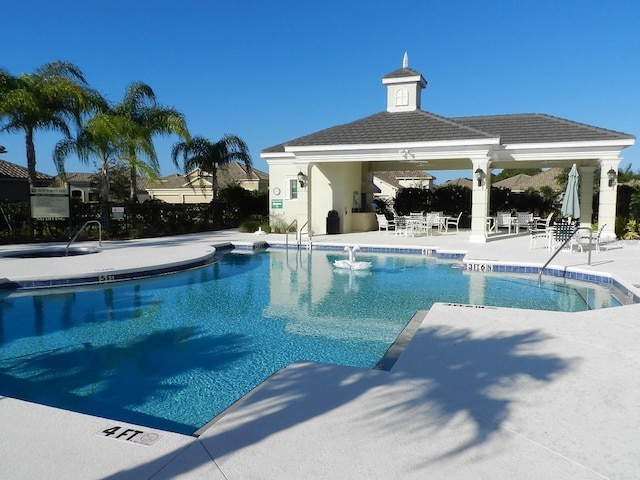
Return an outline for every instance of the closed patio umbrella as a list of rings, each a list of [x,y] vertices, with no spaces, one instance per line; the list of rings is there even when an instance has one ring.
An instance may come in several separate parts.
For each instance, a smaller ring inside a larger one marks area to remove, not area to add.
[[[574,164],[569,172],[567,184],[562,204],[561,211],[563,217],[567,217],[570,219],[579,219],[580,215],[579,188],[579,174],[576,165]]]

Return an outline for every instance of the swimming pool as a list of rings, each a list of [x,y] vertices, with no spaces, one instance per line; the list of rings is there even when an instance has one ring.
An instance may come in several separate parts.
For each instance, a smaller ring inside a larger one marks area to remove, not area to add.
[[[371,271],[338,271],[333,269],[333,260],[346,257],[339,252],[276,250],[265,253],[230,253],[214,264],[187,272],[109,286],[51,290],[33,293],[17,292],[0,296],[0,394],[76,411],[187,434],[191,434],[277,370],[293,362],[307,360],[373,369],[417,310],[428,309],[435,301],[571,311],[618,305],[606,288],[548,278],[540,289],[535,278],[488,274],[454,269],[450,263],[419,255],[360,255],[359,259],[373,261]]]

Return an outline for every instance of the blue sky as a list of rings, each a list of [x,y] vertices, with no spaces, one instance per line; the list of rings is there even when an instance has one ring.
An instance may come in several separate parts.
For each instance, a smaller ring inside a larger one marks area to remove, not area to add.
[[[247,141],[256,169],[269,170],[259,155],[260,150],[285,141],[385,110],[385,90],[380,77],[400,67],[404,51],[408,51],[410,67],[421,72],[428,82],[422,97],[422,109],[445,117],[519,113],[543,113],[640,136],[640,3],[636,0],[522,0],[516,1],[428,0],[181,0],[129,1],[23,0],[3,9],[0,66],[17,76],[52,60],[68,60],[81,68],[91,86],[113,101],[119,101],[128,83],[143,80],[153,88],[160,103],[179,109],[186,117],[191,133],[216,141],[226,133],[234,133]],[[60,133],[37,132],[35,138],[38,171],[55,174],[51,153]],[[8,150],[3,159],[26,166],[23,135],[1,133],[0,141]],[[176,172],[169,156],[174,137],[156,141],[163,176]],[[640,169],[640,146],[624,149],[621,167],[631,164],[634,171]],[[83,165],[71,159],[66,164],[67,171],[94,171],[94,165]],[[469,172],[432,172],[439,183]]]

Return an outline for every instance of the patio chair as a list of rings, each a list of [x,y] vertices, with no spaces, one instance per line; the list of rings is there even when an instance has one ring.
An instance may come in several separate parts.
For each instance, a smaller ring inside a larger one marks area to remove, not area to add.
[[[376,214],[376,218],[378,223],[379,231],[385,230],[388,231],[395,228],[395,222],[392,220],[388,220],[384,214]]]
[[[398,216],[394,218],[395,228],[395,235],[401,235],[408,236],[410,229],[410,223],[407,217],[403,216]]]
[[[436,212],[431,212],[427,214],[430,217],[431,221],[431,225],[438,228],[438,232],[441,232],[443,227],[442,216],[443,218],[443,212],[441,211],[434,211]]]
[[[553,241],[550,247],[554,250],[561,248],[570,252],[573,253],[573,247],[576,246],[582,252],[582,245],[580,245],[574,235],[577,226],[573,223],[567,222],[560,222],[553,225]]]
[[[507,228],[509,233],[511,233],[511,227],[513,223],[513,218],[510,212],[506,211],[497,212],[495,227],[496,232],[501,228]]]
[[[517,220],[516,221],[516,229],[518,230],[521,228],[528,228],[528,226],[529,222],[534,220],[533,215],[533,213],[527,212],[517,212],[516,215]]]
[[[585,233],[578,238],[577,237],[577,242],[582,251],[586,248],[593,249],[597,252],[599,252],[601,243],[602,233],[607,224],[605,224],[599,229],[596,235],[592,235],[591,238]]]
[[[449,226],[455,226],[456,230],[456,233],[459,233],[459,222],[463,213],[464,212],[460,212],[458,216],[454,218],[455,217],[450,217],[446,219],[444,226],[444,229],[447,233],[448,231]]]
[[[545,220],[540,219],[536,220],[532,220],[528,222],[527,229],[530,236],[530,249],[535,248],[536,243],[537,239],[541,238],[545,240],[547,249],[549,247],[549,243],[551,231],[551,221],[553,217],[554,213],[552,211]]]

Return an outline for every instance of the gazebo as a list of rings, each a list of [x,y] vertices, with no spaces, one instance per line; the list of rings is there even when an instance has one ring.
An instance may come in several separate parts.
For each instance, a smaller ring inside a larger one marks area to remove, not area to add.
[[[327,213],[339,216],[341,233],[364,231],[375,228],[375,218],[368,208],[376,187],[371,183],[375,171],[404,170],[466,170],[473,177],[470,242],[483,242],[487,240],[486,223],[489,212],[490,174],[493,169],[570,167],[575,163],[580,173],[581,224],[591,224],[594,170],[600,166],[599,223],[606,226],[603,235],[609,237],[614,236],[617,189],[616,177],[623,149],[634,144],[635,136],[543,114],[516,114],[447,118],[421,110],[421,91],[428,85],[422,74],[408,67],[408,58],[405,52],[402,67],[381,78],[387,93],[387,110],[352,122],[332,127],[264,149],[261,154],[269,166],[271,221],[285,226],[296,224],[299,231],[307,230],[317,234],[327,233]]]

